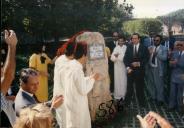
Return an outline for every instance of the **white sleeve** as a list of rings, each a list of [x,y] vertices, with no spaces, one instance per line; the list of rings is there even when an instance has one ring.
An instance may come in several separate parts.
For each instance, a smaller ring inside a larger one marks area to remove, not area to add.
[[[116,51],[117,48],[115,47],[111,55],[111,59],[110,57],[111,61],[115,62],[116,60],[117,62],[117,57],[114,56],[114,54],[116,54],[117,49]]]
[[[74,77],[75,81],[74,79],[75,83],[73,84],[75,84],[77,89],[79,93],[83,95],[87,95],[91,90],[93,87],[95,80],[93,78],[89,77],[84,77],[84,72],[82,70],[78,70],[73,72],[76,73],[74,75],[75,79]]]
[[[125,55],[126,49],[126,48],[125,46],[124,51],[119,52],[122,54],[119,54],[119,56],[117,58],[118,61],[123,61]]]

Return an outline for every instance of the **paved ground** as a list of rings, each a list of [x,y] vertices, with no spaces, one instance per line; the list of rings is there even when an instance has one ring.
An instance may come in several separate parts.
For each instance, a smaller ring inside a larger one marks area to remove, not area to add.
[[[158,113],[167,119],[174,127],[175,128],[184,128],[184,117],[182,120],[182,116],[176,111],[172,111],[172,112],[167,111],[167,106],[165,103],[163,106],[159,106],[155,104],[157,103],[151,102],[152,101],[148,100],[148,97],[146,94],[146,100],[147,102],[145,107],[144,108],[140,108],[138,105],[137,100],[135,97],[134,99],[129,107],[124,111],[121,110],[117,112],[117,113],[113,119],[109,119],[108,121],[100,121],[96,123],[98,124],[92,127],[97,128],[140,128],[140,125],[138,120],[136,117],[137,114],[139,114],[143,116],[147,114],[150,111],[154,111]]]

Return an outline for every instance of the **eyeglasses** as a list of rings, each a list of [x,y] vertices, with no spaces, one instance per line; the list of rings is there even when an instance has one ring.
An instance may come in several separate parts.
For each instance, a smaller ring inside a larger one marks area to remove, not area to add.
[[[117,41],[120,42],[124,43],[126,41]]]
[[[135,38],[130,38],[133,39],[139,39],[137,37]]]
[[[182,44],[177,44],[176,46],[180,47],[184,46]]]
[[[154,42],[159,42],[161,40],[154,40]]]

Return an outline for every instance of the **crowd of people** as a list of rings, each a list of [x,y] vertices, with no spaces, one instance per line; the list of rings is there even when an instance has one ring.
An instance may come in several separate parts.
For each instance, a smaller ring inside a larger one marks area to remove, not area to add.
[[[183,77],[184,73],[184,62],[183,64],[184,58],[184,41],[177,41],[173,42],[173,39],[169,44],[168,40],[164,41],[162,36],[158,34],[149,39],[151,40],[145,42],[141,42],[141,39],[138,33],[134,33],[131,37],[130,41],[126,41],[123,38],[123,46],[122,43],[122,39],[121,34],[119,37],[117,32],[113,33],[114,38],[114,42],[109,42],[114,44],[116,48],[112,48],[112,53],[111,57],[109,61],[113,61],[114,65],[109,65],[109,69],[111,77],[114,77],[114,91],[112,89],[111,92],[114,92],[114,98],[117,99],[123,99],[127,107],[130,105],[135,88],[136,92],[136,96],[138,100],[140,107],[145,107],[145,99],[144,92],[146,88],[147,90],[151,101],[155,102],[159,106],[166,104],[168,104],[168,110],[170,111],[174,110],[178,110],[182,115],[184,111],[183,102],[183,95],[184,81]],[[165,95],[167,90],[171,90],[170,91],[169,95]],[[114,76],[111,73],[113,68],[114,70]],[[167,103],[165,97],[169,97]],[[108,47],[112,47],[112,45],[107,45]]]
[[[96,72],[92,72],[90,76],[85,76],[84,69],[86,64],[88,51],[87,44],[81,41],[76,41],[77,34],[74,36],[60,48],[57,57],[52,60],[46,55],[44,54],[45,48],[43,48],[37,53],[32,55],[29,60],[29,67],[23,68],[20,72],[19,80],[20,84],[20,88],[14,101],[6,100],[6,94],[14,78],[16,63],[15,59],[16,53],[16,46],[18,41],[15,32],[12,30],[5,30],[5,41],[8,46],[8,51],[5,63],[1,68],[1,110],[5,112],[8,117],[12,127],[19,128],[51,128],[55,115],[58,126],[62,128],[91,128],[91,120],[88,102],[88,93],[93,89],[95,81],[101,80],[100,74]],[[115,100],[123,100],[125,107],[128,107],[132,101],[135,88],[138,101],[140,107],[145,107],[144,88],[147,86],[151,99],[159,105],[163,105],[165,101],[164,96],[164,85],[165,71],[169,67],[165,67],[168,61],[171,70],[170,81],[169,109],[176,109],[181,113],[183,110],[183,99],[184,77],[184,41],[175,41],[173,49],[169,49],[161,44],[162,36],[158,35],[154,36],[152,45],[146,46],[140,42],[140,35],[137,33],[132,34],[130,42],[126,41],[125,37],[120,36],[117,32],[113,33],[114,41],[107,44],[107,46],[112,54],[109,57],[109,72],[111,83],[111,91]],[[143,128],[153,128],[157,123],[162,128],[171,128],[170,123],[158,114],[154,112],[150,112],[143,118],[139,115],[137,115],[138,120]],[[52,100],[48,101],[48,82],[47,78],[48,74],[47,67],[48,63],[54,63],[54,83],[53,96]],[[12,107],[13,103],[15,107]]]

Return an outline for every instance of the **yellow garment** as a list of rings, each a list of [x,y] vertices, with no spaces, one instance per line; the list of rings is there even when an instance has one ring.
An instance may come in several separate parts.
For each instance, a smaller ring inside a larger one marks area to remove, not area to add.
[[[107,47],[105,47],[105,51],[107,54],[108,59],[111,55],[110,49]]]
[[[42,72],[48,73],[48,64],[52,62],[52,61],[45,53],[39,54],[35,54],[35,53],[30,57],[29,62],[29,67],[30,67],[34,68],[40,72],[41,72],[40,76],[39,77],[39,86],[37,91],[35,95],[36,95],[39,101],[42,102],[48,101],[48,76],[42,75]],[[47,59],[45,59],[45,63],[41,63],[40,57],[43,56]]]

